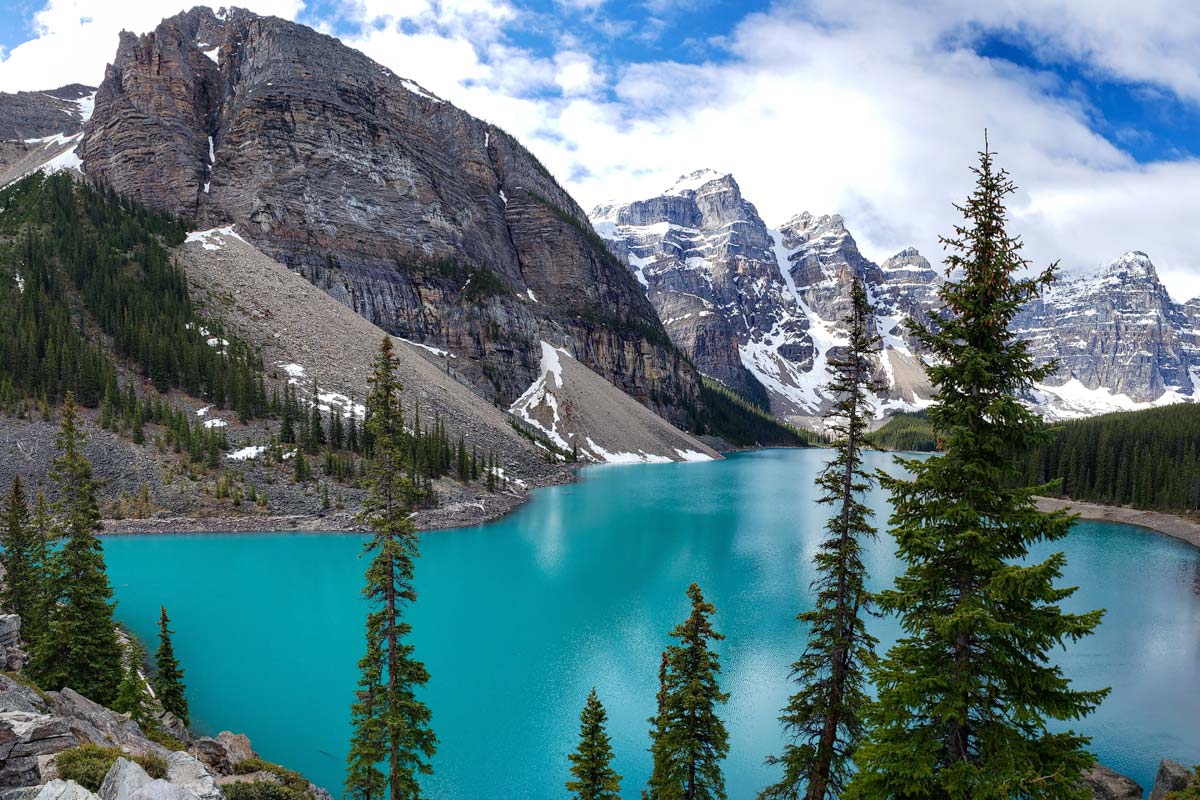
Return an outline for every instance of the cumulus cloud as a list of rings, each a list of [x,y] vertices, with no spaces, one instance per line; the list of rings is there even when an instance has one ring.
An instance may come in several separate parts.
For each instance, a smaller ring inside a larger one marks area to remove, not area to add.
[[[1024,69],[977,53],[982,37],[999,35],[1032,51],[1044,63],[1070,63],[1088,76],[1127,82],[1190,104],[1200,103],[1200,6],[1153,0],[1131,5],[1121,0],[998,0],[984,5],[956,0],[812,0],[776,3],[703,42],[711,61],[620,63],[605,51],[613,29],[632,37],[670,35],[670,25],[651,15],[633,27],[599,0],[557,0],[558,18],[530,12],[515,0],[343,0],[321,26],[396,71],[521,138],[585,205],[652,196],[681,174],[705,166],[733,173],[770,224],[804,210],[844,215],[867,255],[877,259],[914,244],[936,263],[942,254],[936,239],[957,220],[952,206],[971,189],[971,167],[986,127],[1000,160],[1022,187],[1012,204],[1013,228],[1023,234],[1029,256],[1040,264],[1060,257],[1068,270],[1089,269],[1131,248],[1148,251],[1177,299],[1200,295],[1200,236],[1192,210],[1200,206],[1200,162],[1190,159],[1143,165],[1097,132],[1097,110],[1053,72]],[[98,80],[120,27],[147,30],[169,11],[153,1],[98,5],[80,0],[52,0],[34,21],[39,34],[0,62],[0,90]],[[557,30],[554,51],[534,50],[517,33],[573,20],[579,30]],[[301,0],[261,0],[254,9],[295,18]],[[693,7],[697,0],[650,0],[649,15]],[[1116,141],[1135,141],[1143,132],[1126,129]]]

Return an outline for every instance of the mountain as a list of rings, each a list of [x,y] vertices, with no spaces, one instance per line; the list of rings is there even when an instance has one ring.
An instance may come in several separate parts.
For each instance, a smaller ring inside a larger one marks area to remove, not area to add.
[[[863,278],[880,312],[876,325],[885,342],[877,377],[882,385],[880,409],[919,409],[930,393],[901,323],[910,314],[924,315],[936,286],[934,273],[916,251],[906,250],[879,267],[863,257],[841,217],[800,214],[775,230],[768,228],[731,175],[702,170],[684,176],[660,196],[624,204],[610,204],[592,210],[593,225],[641,282],[674,342],[692,358],[700,371],[786,419],[812,425],[831,400],[823,393],[829,354],[844,343],[841,320],[846,311],[849,283],[856,274]]]
[[[234,225],[240,236],[388,332],[454,353],[460,361],[460,376],[488,399],[508,407],[541,375],[542,340],[566,349],[582,364],[676,424],[686,424],[699,400],[698,375],[672,344],[636,280],[593,233],[582,210],[528,151],[504,131],[469,115],[330,37],[298,24],[237,9],[219,14],[197,8],[166,20],[144,37],[125,32],[101,85],[78,152],[85,174],[152,208],[180,215],[204,230]]]
[[[0,187],[5,186],[39,169],[49,173],[65,170],[78,170],[80,163],[74,152],[81,137],[83,126],[92,114],[97,89],[79,84],[71,84],[58,89],[41,92],[0,93]]]
[[[1018,332],[1031,342],[1033,355],[1040,361],[1057,358],[1062,367],[1058,376],[1039,387],[1034,398],[1055,417],[1080,416],[1200,399],[1200,298],[1183,305],[1172,301],[1148,256],[1144,253],[1131,250],[1093,274],[1056,283],[1042,298],[1031,302],[1014,323]]]
[[[905,320],[931,321],[941,310],[937,292],[942,277],[918,251],[910,247],[877,264],[863,256],[841,216],[801,213],[775,229],[768,228],[731,175],[703,170],[683,176],[660,196],[632,202],[603,204],[592,211],[592,222],[641,283],[675,343],[693,359],[700,371],[784,418],[812,426],[831,401],[822,392],[829,355],[844,343],[842,320],[847,310],[850,283],[856,276],[864,282],[876,310],[876,329],[882,341],[876,378],[881,388],[876,402],[879,414],[923,408],[932,395]],[[1182,305],[1172,301],[1145,253],[1127,253],[1092,276],[1063,281],[1026,307],[1013,323],[1018,334],[1028,339],[1039,363],[1058,358],[1061,371],[1032,392],[1029,401],[1050,418],[1065,418],[1195,399],[1200,391],[1200,297]]]

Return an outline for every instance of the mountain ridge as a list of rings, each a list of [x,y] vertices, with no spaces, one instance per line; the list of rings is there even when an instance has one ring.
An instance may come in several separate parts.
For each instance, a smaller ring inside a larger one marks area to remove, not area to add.
[[[592,210],[593,222],[638,277],[678,345],[695,359],[702,372],[744,393],[753,387],[737,380],[739,366],[766,389],[772,412],[786,419],[817,428],[830,399],[821,395],[828,355],[841,345],[840,330],[852,278],[862,279],[876,308],[876,329],[882,341],[876,377],[883,388],[877,398],[877,413],[923,409],[933,395],[905,320],[934,321],[941,305],[936,293],[943,276],[912,246],[877,264],[864,257],[840,214],[797,213],[777,228],[765,226],[731,174],[700,170],[686,174],[659,196],[625,203],[607,203]],[[1036,360],[1060,359],[1059,374],[1034,388],[1027,399],[1052,419],[1199,399],[1200,393],[1200,297],[1181,304],[1171,299],[1147,255],[1133,250],[1098,268],[1096,274],[1062,280],[1025,308],[1015,322],[1016,333],[1029,340]],[[745,239],[740,254],[713,245],[723,226],[734,224],[765,231],[772,241],[768,252],[758,240]],[[680,325],[680,306],[710,312],[701,337],[694,324]],[[712,275],[748,277],[731,296],[715,291]],[[712,212],[724,203],[742,210],[736,221]],[[713,358],[733,347],[738,360]],[[673,230],[689,236],[682,251]],[[681,272],[692,272],[690,283],[678,277]],[[745,310],[754,306],[756,325]]]

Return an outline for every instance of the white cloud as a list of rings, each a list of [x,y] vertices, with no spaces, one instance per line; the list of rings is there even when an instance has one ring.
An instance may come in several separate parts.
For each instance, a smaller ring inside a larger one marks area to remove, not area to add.
[[[613,24],[601,0],[557,0],[587,30],[557,30],[557,53],[534,53],[517,45],[511,32],[557,20],[523,11],[511,0],[344,0],[338,15],[361,26],[362,34],[341,34],[343,41],[467,110],[506,128],[534,150],[586,207],[608,199],[632,199],[658,193],[678,175],[706,165],[733,173],[770,224],[803,210],[843,213],[868,256],[878,259],[913,243],[936,263],[942,255],[936,239],[956,221],[953,207],[971,188],[970,168],[986,127],[1003,164],[1022,187],[1012,204],[1013,227],[1028,242],[1027,254],[1039,264],[1059,257],[1069,269],[1089,268],[1131,248],[1148,251],[1178,299],[1200,294],[1200,235],[1192,210],[1200,206],[1200,161],[1190,160],[1143,165],[1095,132],[1095,110],[1054,76],[983,58],[972,49],[983,30],[1027,42],[1043,60],[1079,63],[1087,73],[1140,83],[1192,103],[1200,101],[1200,4],[1146,0],[1135,7],[1121,0],[1000,0],[987,4],[940,0],[778,3],[705,44],[721,59],[700,64],[661,62],[613,65],[588,37],[604,36]],[[102,4],[73,0],[52,0],[38,18],[40,35],[0,61],[0,89],[41,88],[78,80],[96,82],[113,49],[119,27],[145,31],[173,10],[152,2]],[[294,18],[301,0],[263,0],[250,7]],[[627,35],[653,38],[671,30],[662,20],[645,20]],[[693,0],[651,0],[657,12],[678,11]],[[331,18],[322,27],[343,31]]]

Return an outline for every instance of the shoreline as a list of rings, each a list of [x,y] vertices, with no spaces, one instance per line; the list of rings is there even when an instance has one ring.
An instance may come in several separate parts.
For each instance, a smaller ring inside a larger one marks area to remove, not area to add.
[[[1184,542],[1200,549],[1200,520],[1163,512],[1143,510],[1122,506],[1109,506],[1083,501],[1039,496],[1035,498],[1039,511],[1066,509],[1079,515],[1081,519],[1088,520],[1121,523],[1143,528],[1160,535],[1164,535]]]

